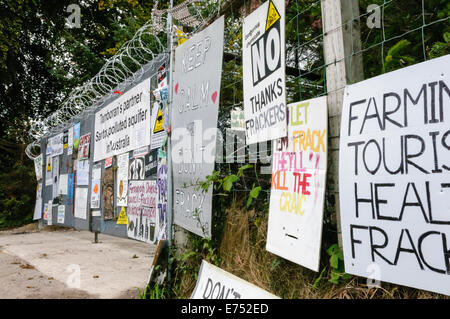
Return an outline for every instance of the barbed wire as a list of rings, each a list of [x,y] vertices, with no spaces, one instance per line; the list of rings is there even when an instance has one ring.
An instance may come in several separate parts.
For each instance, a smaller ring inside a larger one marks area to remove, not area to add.
[[[186,34],[186,36],[205,26],[215,12],[215,7],[220,5],[218,0],[186,0],[172,8],[159,10],[157,0],[152,11],[152,18],[139,29],[131,39],[124,43],[114,56],[108,59],[97,74],[91,79],[82,85],[74,89],[55,112],[42,121],[33,121],[28,134],[35,140],[25,148],[26,154],[31,160],[40,155],[40,139],[45,136],[60,132],[70,126],[74,120],[80,120],[89,115],[114,95],[115,90],[120,90],[140,80],[146,70],[150,69],[166,60],[169,55],[166,44],[162,43],[160,39],[160,33],[166,31],[167,15],[171,14],[178,24],[192,28],[191,32]],[[206,11],[206,18],[201,13],[201,9],[206,6],[212,6],[213,10]],[[167,31],[171,41],[175,38],[173,29]]]

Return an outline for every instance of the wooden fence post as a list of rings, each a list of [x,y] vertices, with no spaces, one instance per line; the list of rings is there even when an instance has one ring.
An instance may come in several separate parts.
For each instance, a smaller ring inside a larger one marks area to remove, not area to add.
[[[339,179],[339,157],[340,123],[344,89],[347,83],[356,82],[364,79],[362,59],[362,54],[352,54],[361,50],[358,0],[322,0],[321,4],[323,27],[323,38],[324,56],[326,67],[326,83],[328,99],[328,158],[327,191],[332,204],[334,204],[335,217],[337,225],[339,246],[342,250],[342,240],[340,222]]]

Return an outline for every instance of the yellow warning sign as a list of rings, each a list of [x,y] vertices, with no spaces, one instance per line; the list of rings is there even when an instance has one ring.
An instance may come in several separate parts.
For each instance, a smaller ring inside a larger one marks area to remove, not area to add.
[[[49,156],[48,161],[47,168],[47,172],[51,172],[52,171],[51,166],[51,159]]]
[[[268,13],[266,22],[266,26],[265,31],[267,31],[274,23],[280,19],[280,15],[273,2],[274,1],[270,1],[269,4]]]
[[[158,111],[155,122],[154,129],[153,133],[157,133],[162,131],[164,130],[163,125],[163,115],[160,107],[158,107]]]
[[[186,41],[187,41],[187,36],[186,38],[185,32],[184,34],[181,30],[177,29],[176,28],[176,32],[178,45],[179,46]]]
[[[121,224],[126,225],[128,224],[127,216],[126,214],[125,207],[122,207],[121,212],[120,210],[120,214],[117,221],[117,224]]]

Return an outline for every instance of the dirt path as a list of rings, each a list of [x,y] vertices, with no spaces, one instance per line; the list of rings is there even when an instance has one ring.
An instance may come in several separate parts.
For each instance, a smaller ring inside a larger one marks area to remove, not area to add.
[[[100,234],[98,243],[93,243],[94,236],[92,232],[50,228],[38,231],[36,226],[28,226],[21,229],[0,232],[0,298],[130,298],[135,298],[138,294],[138,288],[142,290],[145,286],[154,254],[155,246],[127,239]]]

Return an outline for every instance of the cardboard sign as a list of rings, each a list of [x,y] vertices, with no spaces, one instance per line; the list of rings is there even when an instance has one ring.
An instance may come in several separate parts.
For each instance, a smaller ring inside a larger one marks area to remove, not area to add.
[[[348,86],[345,90],[341,124],[339,164],[339,180],[342,238],[346,272],[376,280],[385,281],[450,295],[450,181],[450,70],[450,54]]]
[[[315,271],[319,270],[320,251],[321,245],[327,158],[327,97],[322,97],[295,103],[288,104],[288,136],[273,142],[272,176],[267,241],[267,250],[293,262],[297,263]]]
[[[222,66],[224,27],[224,17],[222,16],[204,30],[196,34],[175,50],[175,57],[172,117],[171,116],[172,130],[171,137],[172,141],[174,198],[174,223],[194,233],[204,237],[210,237],[211,231],[211,216],[212,184],[207,192],[196,190],[198,181],[205,181],[207,175],[211,175],[214,168],[218,112]]]
[[[191,299],[279,299],[278,297],[248,282],[243,280],[238,277],[219,268],[203,260],[200,269],[196,286],[191,296]]]
[[[94,163],[108,157],[121,154],[150,144],[150,134],[148,134],[151,126],[150,105],[150,79],[146,79],[129,90],[95,114],[94,153]]]
[[[128,224],[127,231],[128,237],[138,240],[150,243],[154,243],[157,239],[156,236],[158,232],[156,219],[157,199],[158,191],[155,180],[151,180],[147,181],[130,181],[129,184],[128,204],[127,211]]]
[[[285,0],[268,0],[243,20],[243,73],[244,107],[246,126],[246,137],[247,145],[283,137],[287,135],[286,118],[285,58]]]

